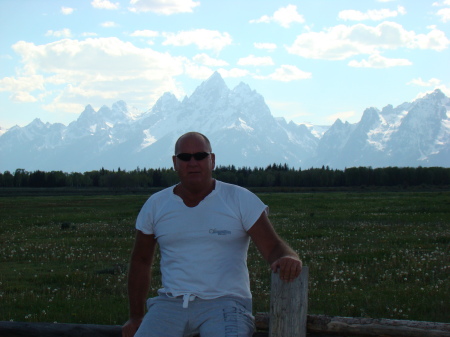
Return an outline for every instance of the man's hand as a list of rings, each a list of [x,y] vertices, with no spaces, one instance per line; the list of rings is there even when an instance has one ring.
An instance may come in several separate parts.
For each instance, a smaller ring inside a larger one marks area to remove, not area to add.
[[[122,330],[122,337],[133,337],[138,329],[142,322],[142,319],[130,319],[123,325]]]
[[[281,280],[288,282],[292,281],[300,275],[302,268],[302,261],[296,257],[288,256],[284,256],[277,260],[271,264],[271,268],[274,273],[279,273]]]

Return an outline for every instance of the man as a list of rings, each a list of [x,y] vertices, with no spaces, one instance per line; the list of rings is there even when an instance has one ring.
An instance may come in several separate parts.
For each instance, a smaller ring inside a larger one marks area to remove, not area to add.
[[[252,336],[254,328],[248,272],[246,261],[250,237],[274,272],[278,272],[282,280],[289,282],[295,279],[301,272],[302,264],[298,256],[275,232],[267,216],[267,207],[251,192],[243,188],[212,179],[212,172],[215,166],[215,159],[209,140],[201,133],[191,132],[181,136],[176,143],[173,164],[180,180],[179,184],[152,195],[143,206],[136,221],[137,234],[131,258],[128,282],[130,317],[122,329],[122,337],[181,337],[199,334],[203,337]],[[162,289],[158,291],[159,296],[146,301],[151,281],[151,267],[157,242],[161,252]],[[145,315],[145,304],[149,310]]]

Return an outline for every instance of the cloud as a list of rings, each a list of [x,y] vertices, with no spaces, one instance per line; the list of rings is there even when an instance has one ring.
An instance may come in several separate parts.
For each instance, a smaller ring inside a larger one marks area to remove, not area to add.
[[[198,54],[194,56],[193,60],[197,63],[207,66],[217,67],[220,66],[227,66],[228,64],[229,63],[224,60],[215,59],[206,54],[202,53],[203,54]]]
[[[449,21],[450,21],[450,8],[444,8],[437,11],[436,15],[439,16],[441,21],[445,23]],[[435,2],[431,5],[437,7],[441,7],[450,6],[450,0],[445,0],[441,2]]]
[[[374,54],[369,56],[368,60],[363,60],[359,62],[355,60],[349,61],[348,65],[352,67],[369,68],[386,68],[400,66],[408,66],[412,65],[412,62],[406,59],[392,59],[384,57],[378,54]]]
[[[200,2],[189,0],[131,0],[130,3],[133,6],[129,7],[130,11],[138,13],[141,12],[153,12],[158,14],[169,15],[180,13],[191,13],[195,7],[199,6]]]
[[[185,69],[186,74],[192,78],[202,80],[206,79],[210,77],[214,71],[210,68],[205,66],[201,66],[189,62],[185,64]],[[223,78],[237,78],[244,77],[249,75],[249,71],[244,69],[237,68],[233,68],[228,70],[221,68],[217,69],[217,70]]]
[[[246,69],[233,68],[229,70],[223,69],[222,68],[218,70],[218,71],[223,78],[237,78],[244,77],[250,74],[249,73]]]
[[[440,89],[446,96],[450,96],[450,87],[446,85],[442,84],[439,85],[431,89],[424,92],[419,93],[415,98],[415,100],[418,99],[422,98],[427,95],[433,93],[436,89]]]
[[[65,29],[58,31],[48,30],[45,35],[46,36],[63,37],[67,37],[65,38],[71,37],[71,30],[66,28]]]
[[[22,93],[20,94],[22,97],[24,92],[42,91],[45,89],[44,82],[44,77],[41,75],[30,75],[26,76],[10,77],[0,78],[0,92],[5,92]]]
[[[69,15],[73,13],[74,9],[72,8],[66,7],[62,7],[61,9],[61,13],[65,15]]]
[[[112,3],[111,1],[107,0],[93,0],[91,3],[91,5],[95,8],[99,9],[116,10],[119,8],[119,3]]]
[[[80,113],[80,107],[89,103],[99,106],[104,104],[108,100],[113,102],[122,99],[131,105],[147,108],[152,104],[165,92],[171,92],[178,96],[184,95],[183,91],[175,80],[176,76],[184,73],[184,66],[188,61],[183,57],[174,57],[167,53],[158,52],[148,48],[138,48],[131,43],[122,41],[117,38],[90,38],[83,41],[67,39],[41,45],[36,45],[30,42],[20,41],[13,45],[13,50],[21,57],[23,66],[18,71],[16,76],[12,77],[0,78],[0,91],[11,92],[14,99],[23,101],[32,99],[26,93],[37,97],[38,93],[53,93],[42,102],[46,109],[52,111]]]
[[[101,26],[105,28],[110,28],[115,27],[118,25],[114,22],[112,21],[109,21],[101,23]]]
[[[98,36],[98,34],[94,32],[85,32],[81,34],[81,36],[86,37],[93,37]]]
[[[159,32],[150,30],[137,30],[130,34],[130,36],[137,37],[155,37],[159,36]]]
[[[326,121],[330,123],[334,123],[337,119],[344,120],[344,121],[350,119],[350,118],[355,116],[355,112],[353,111],[342,111],[344,112],[340,112],[333,114],[329,115],[325,117]]]
[[[274,43],[254,43],[254,47],[258,49],[265,49],[269,51],[273,51],[277,49],[277,45]]]
[[[271,57],[268,56],[264,57],[257,57],[253,55],[249,55],[249,56],[242,58],[238,60],[237,64],[243,66],[249,66],[247,65],[254,66],[266,66],[273,65],[274,63]]]
[[[275,72],[267,76],[261,76],[257,75],[253,78],[260,79],[268,79],[277,81],[288,82],[298,80],[308,79],[312,77],[311,73],[303,71],[293,65],[283,65],[276,69]]]
[[[450,8],[444,8],[437,11],[436,15],[440,17],[441,21],[445,23],[449,21],[450,21]]]
[[[429,49],[437,51],[441,51],[449,47],[450,41],[443,32],[434,28],[427,34],[417,34],[413,31],[407,31],[400,24],[392,22],[384,22],[374,27],[362,24],[358,24],[351,26],[341,25],[335,26],[320,32],[310,32],[299,35],[291,46],[286,47],[289,53],[297,55],[302,57],[316,59],[343,60],[356,55],[365,54],[371,55],[375,54],[379,54],[381,50],[393,50],[401,48],[414,49]]]
[[[355,10],[344,10],[338,13],[338,18],[347,21],[363,21],[365,20],[380,21],[387,18],[406,14],[405,8],[401,6],[397,6],[397,10],[382,9],[378,10],[369,10],[365,13]]]
[[[427,81],[422,80],[422,78],[420,77],[415,79],[414,79],[407,83],[408,85],[412,85],[424,87],[435,87],[439,85],[440,85],[441,82],[442,81],[436,78],[432,78]]]
[[[192,45],[196,45],[199,49],[204,50],[213,50],[217,52],[221,50],[228,45],[232,44],[232,37],[227,33],[221,33],[217,31],[210,30],[204,29],[196,29],[196,30],[177,32],[179,33],[163,33],[163,35],[166,39],[163,43],[163,45],[186,46]]]
[[[293,5],[288,5],[288,6],[281,8],[274,12],[272,16],[265,15],[258,19],[250,20],[250,23],[269,23],[274,22],[280,25],[285,28],[289,28],[292,23],[304,23],[305,21],[302,15],[297,12],[297,6]]]
[[[10,96],[10,100],[14,102],[26,103],[35,102],[38,100],[33,96],[27,92],[15,92]]]

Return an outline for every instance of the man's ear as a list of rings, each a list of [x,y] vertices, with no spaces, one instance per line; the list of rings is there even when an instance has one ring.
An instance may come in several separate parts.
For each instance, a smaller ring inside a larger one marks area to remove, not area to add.
[[[173,157],[172,155],[173,167],[175,171],[177,171],[176,164],[176,159],[177,159],[175,155]]]
[[[213,171],[215,167],[215,154],[213,153],[211,153],[212,168]]]

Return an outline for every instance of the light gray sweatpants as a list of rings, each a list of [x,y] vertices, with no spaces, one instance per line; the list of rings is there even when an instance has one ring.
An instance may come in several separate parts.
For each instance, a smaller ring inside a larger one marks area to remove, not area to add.
[[[161,295],[150,299],[147,302],[148,311],[135,337],[188,337],[200,334],[201,337],[252,337],[254,330],[254,318],[251,312],[251,300],[242,299],[233,297],[222,297],[214,299],[203,299],[193,296],[189,296],[169,297],[165,295]]]

